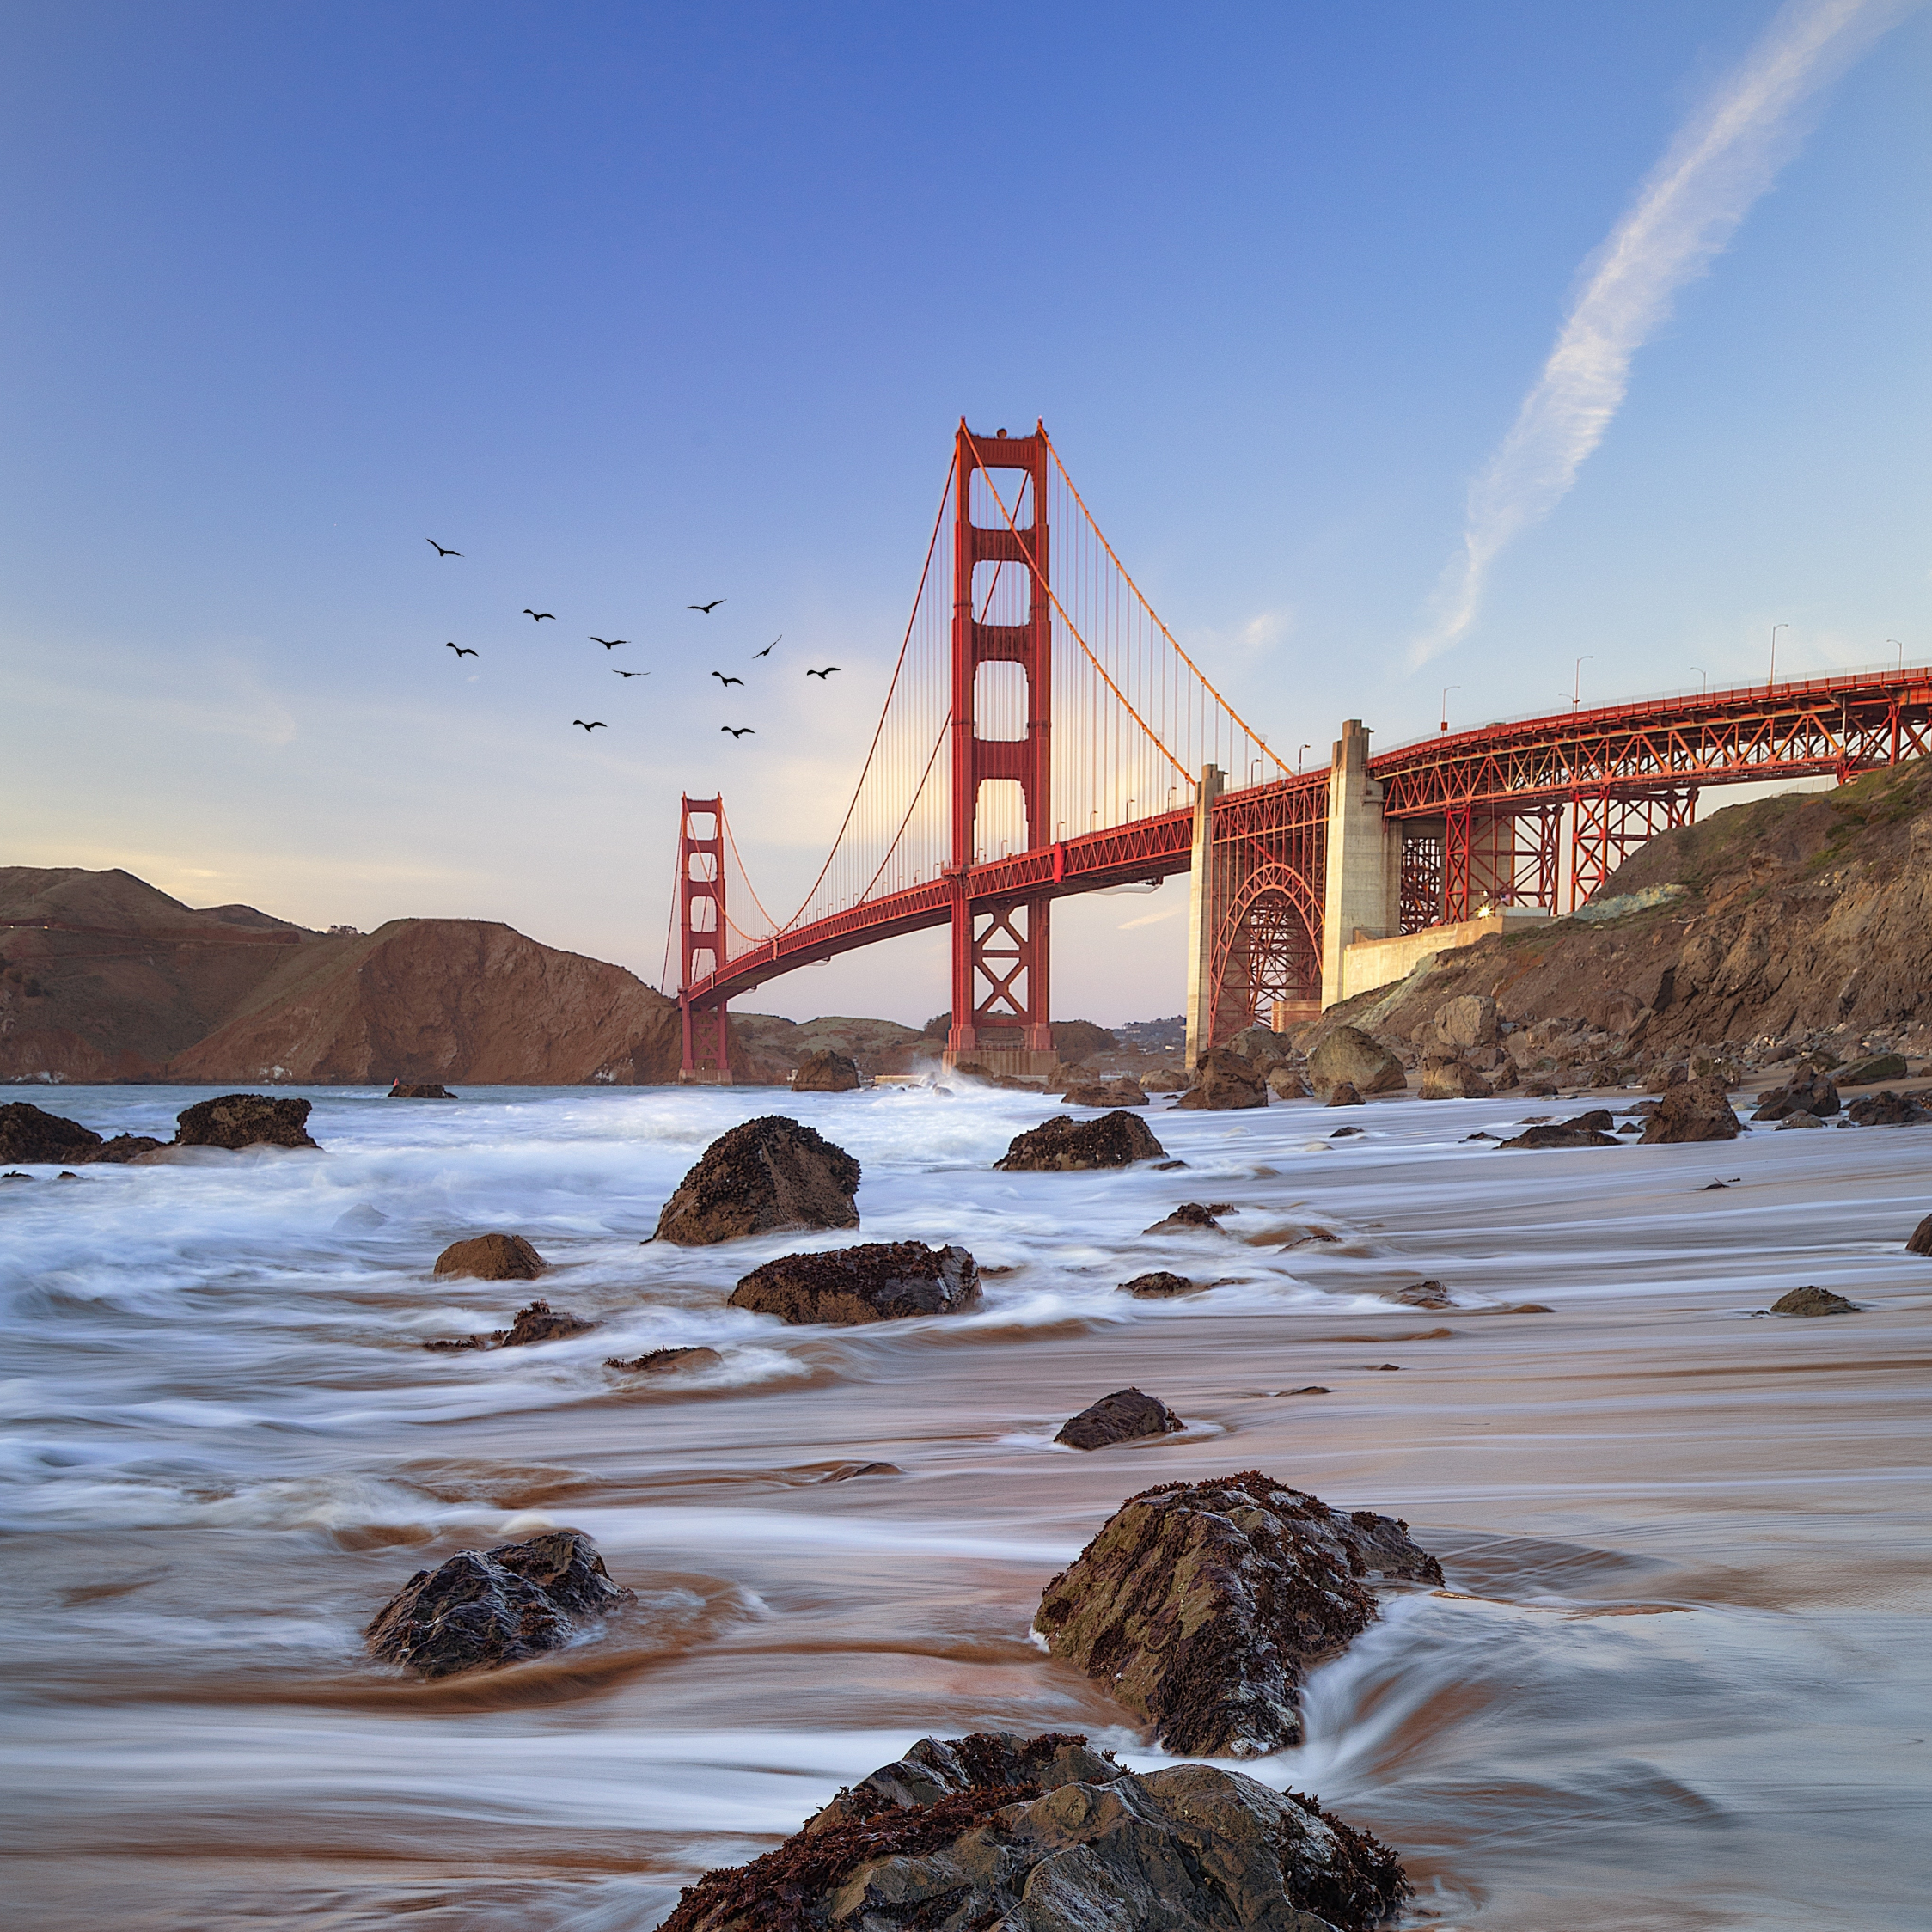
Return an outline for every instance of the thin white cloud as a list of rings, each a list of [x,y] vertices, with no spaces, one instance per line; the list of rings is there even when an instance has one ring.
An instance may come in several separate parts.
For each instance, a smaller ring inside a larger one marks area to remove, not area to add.
[[[1709,265],[1795,150],[1804,131],[1801,109],[1921,0],[1788,0],[1738,68],[1688,119],[1605,242],[1582,266],[1579,292],[1551,353],[1506,438],[1470,488],[1463,549],[1446,568],[1436,595],[1434,622],[1410,652],[1417,666],[1458,642],[1474,622],[1495,560],[1513,539],[1550,511],[1570,488],[1580,467],[1600,442],[1626,393],[1631,358],[1667,316],[1676,291]]]

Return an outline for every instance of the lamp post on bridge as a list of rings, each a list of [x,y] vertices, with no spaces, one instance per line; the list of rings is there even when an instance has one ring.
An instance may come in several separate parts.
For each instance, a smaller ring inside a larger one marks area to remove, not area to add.
[[[1585,654],[1576,659],[1573,688],[1573,715],[1580,707],[1580,673],[1581,662],[1593,661],[1593,654]]]
[[[1313,747],[1309,743],[1304,743],[1298,749],[1298,763],[1297,767],[1298,775],[1301,775],[1304,767],[1304,757],[1306,751]]]
[[[1708,674],[1699,667],[1693,666],[1690,668],[1698,674],[1702,682],[1701,691],[1702,695],[1708,696]]]
[[[1903,669],[1903,654],[1904,646],[1901,641],[1887,639],[1886,642],[1896,646],[1898,651],[1898,672],[1902,677]]]
[[[1771,626],[1770,645],[1770,677],[1768,691],[1775,687],[1776,640],[1778,631],[1791,627],[1786,621]]]

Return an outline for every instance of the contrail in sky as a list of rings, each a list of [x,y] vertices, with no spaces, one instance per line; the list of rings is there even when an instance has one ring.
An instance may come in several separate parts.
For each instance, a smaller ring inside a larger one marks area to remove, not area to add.
[[[1580,272],[1580,289],[1550,355],[1504,441],[1470,487],[1463,550],[1446,567],[1436,596],[1436,622],[1410,651],[1415,666],[1460,641],[1476,619],[1491,566],[1509,541],[1549,513],[1568,491],[1582,462],[1600,442],[1627,389],[1631,358],[1668,314],[1674,293],[1719,254],[1799,143],[1801,107],[1917,5],[1920,0],[1788,0],[1738,68],[1688,119],[1610,235]]]

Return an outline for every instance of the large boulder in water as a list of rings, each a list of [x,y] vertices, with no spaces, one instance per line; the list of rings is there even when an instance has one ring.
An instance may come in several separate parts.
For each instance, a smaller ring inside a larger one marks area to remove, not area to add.
[[[1856,1305],[1832,1291],[1811,1284],[1788,1292],[1771,1305],[1770,1313],[1806,1318],[1826,1317],[1860,1311]]]
[[[1171,1752],[1241,1757],[1269,1753],[1303,1741],[1296,1692],[1306,1668],[1342,1649],[1379,1614],[1368,1580],[1442,1583],[1437,1561],[1409,1538],[1405,1523],[1364,1510],[1341,1516],[1312,1496],[1250,1471],[1199,1483],[1176,1483],[1132,1496],[1044,1593],[1034,1625],[1051,1649],[1101,1682]]]
[[[1132,1387],[1105,1396],[1063,1424],[1054,1441],[1089,1452],[1123,1441],[1159,1436],[1183,1430],[1185,1423],[1157,1398]]]
[[[685,1176],[661,1213],[653,1238],[685,1245],[700,1245],[793,1229],[841,1229],[859,1226],[859,1216],[853,1199],[862,1175],[859,1161],[812,1129],[786,1116],[768,1116],[749,1121],[717,1139]]]
[[[368,1649],[378,1660],[407,1666],[430,1678],[523,1660],[569,1642],[583,1623],[634,1600],[634,1593],[614,1585],[590,1539],[577,1531],[559,1531],[487,1550],[460,1552],[433,1571],[420,1571],[387,1604],[364,1631]]]
[[[1907,1251],[1917,1256],[1932,1256],[1932,1215],[1929,1215],[1917,1225],[1905,1244]]]
[[[729,1305],[774,1315],[792,1324],[859,1324],[889,1319],[957,1312],[977,1305],[981,1292],[977,1266],[971,1254],[958,1246],[932,1247],[911,1241],[862,1244],[836,1250],[786,1256],[765,1264],[739,1281],[729,1299]]]
[[[101,1136],[76,1122],[48,1113],[28,1102],[0,1104],[0,1161],[58,1164],[84,1162],[94,1159],[103,1143]]]
[[[1722,1140],[1737,1137],[1742,1129],[1718,1078],[1693,1079],[1669,1087],[1648,1122],[1640,1144],[1682,1143]]]
[[[1852,1101],[1845,1110],[1847,1118],[1857,1125],[1893,1127],[1923,1124],[1932,1121],[1932,1110],[1925,1107],[1917,1094],[1886,1090],[1875,1095],[1862,1096]]]
[[[791,1082],[792,1091],[840,1092],[857,1090],[863,1082],[855,1060],[828,1049],[809,1050],[798,1062]]]
[[[433,1271],[437,1277],[465,1276],[492,1281],[529,1281],[540,1277],[547,1266],[534,1246],[523,1236],[498,1232],[472,1238],[452,1244],[437,1256]]]
[[[1267,1106],[1268,1099],[1267,1072],[1240,1054],[1217,1047],[1202,1058],[1197,1069],[1196,1084],[1179,1098],[1178,1107],[1209,1110],[1230,1110]]]
[[[1128,1772],[1078,1734],[1052,1733],[1036,1739],[992,1732],[950,1739],[927,1739],[837,1798],[782,1847],[743,1867],[711,1872],[685,1891],[659,1932],[878,1932],[905,1927],[945,1932],[995,1927],[1015,1932],[1366,1932],[1391,1918],[1409,1891],[1394,1853],[1298,1794],[1283,1794],[1238,1773],[1205,1764],[1175,1764],[1143,1775]]]
[[[1318,1095],[1326,1096],[1337,1084],[1346,1082],[1363,1097],[1375,1092],[1401,1091],[1406,1087],[1406,1073],[1396,1055],[1366,1034],[1352,1026],[1342,1025],[1326,1036],[1310,1055],[1307,1064],[1309,1082]]]
[[[1006,1171],[1085,1171],[1128,1166],[1141,1160],[1165,1158],[1165,1151],[1142,1119],[1122,1109],[1094,1119],[1077,1120],[1061,1115],[1012,1138],[1006,1155],[994,1165]]]
[[[175,1144],[186,1146],[203,1146],[234,1150],[264,1145],[295,1149],[316,1149],[318,1144],[307,1134],[305,1123],[313,1105],[307,1098],[235,1093],[196,1104],[178,1115]]]
[[[1782,1085],[1765,1091],[1752,1116],[1753,1121],[1779,1122],[1799,1114],[1806,1114],[1821,1121],[1840,1111],[1841,1101],[1837,1087],[1826,1073],[1807,1067]]]

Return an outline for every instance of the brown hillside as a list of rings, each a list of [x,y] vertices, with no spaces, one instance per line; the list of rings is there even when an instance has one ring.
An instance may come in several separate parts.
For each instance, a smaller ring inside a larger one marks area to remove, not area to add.
[[[1522,1024],[1572,1018],[1611,1037],[1603,1050],[1654,1059],[1700,1048],[1825,1033],[1899,1036],[1932,1026],[1932,768],[1918,761],[1871,773],[1828,793],[1784,796],[1718,811],[1702,824],[1651,841],[1605,885],[1588,910],[1600,916],[1555,920],[1545,930],[1495,938],[1446,953],[1405,981],[1334,1007],[1298,1039],[1305,1049],[1345,1022],[1405,1047],[1447,1000],[1466,993],[1493,995],[1502,1018]]]

